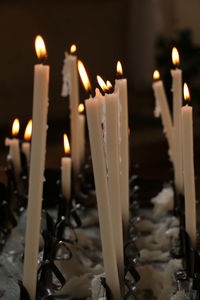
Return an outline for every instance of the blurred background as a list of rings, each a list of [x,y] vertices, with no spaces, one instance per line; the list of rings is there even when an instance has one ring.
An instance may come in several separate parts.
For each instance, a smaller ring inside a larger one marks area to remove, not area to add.
[[[195,149],[197,161],[195,166],[200,166],[200,149],[199,144],[200,120],[200,67],[200,24],[199,20],[200,4],[199,0],[92,0],[22,1],[0,1],[0,26],[1,30],[0,65],[0,101],[1,105],[0,114],[0,149],[3,154],[2,163],[7,150],[4,145],[4,138],[11,135],[11,126],[14,118],[19,117],[21,124],[21,138],[26,124],[31,117],[32,110],[33,66],[37,61],[34,48],[34,39],[37,34],[41,34],[44,38],[48,53],[48,62],[51,68],[48,142],[47,157],[47,167],[60,168],[60,159],[63,154],[62,136],[64,131],[69,132],[69,99],[61,97],[62,74],[61,74],[65,51],[69,50],[72,43],[77,45],[79,58],[83,61],[90,76],[93,86],[97,86],[96,75],[101,75],[104,79],[114,81],[116,64],[118,58],[123,62],[124,75],[128,78],[129,92],[129,120],[131,131],[130,142],[131,166],[137,162],[146,169],[146,174],[159,176],[162,169],[162,176],[168,178],[168,164],[167,145],[162,130],[160,119],[155,119],[153,115],[154,101],[152,90],[152,73],[155,68],[159,69],[166,88],[170,105],[171,105],[171,78],[170,74],[172,46],[176,45],[179,51],[181,59],[181,67],[184,73],[184,79],[188,81],[191,92],[194,107]],[[83,101],[86,96],[80,82],[80,100]]]

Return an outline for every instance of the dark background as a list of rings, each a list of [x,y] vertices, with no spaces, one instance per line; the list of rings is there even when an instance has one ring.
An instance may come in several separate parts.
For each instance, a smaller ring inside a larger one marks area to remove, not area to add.
[[[174,44],[179,46],[181,58],[181,66],[184,72],[184,77],[189,81],[191,92],[194,97],[196,166],[198,170],[200,153],[198,136],[200,130],[198,100],[200,81],[199,75],[200,57],[199,51],[200,35],[200,24],[199,19],[200,1],[196,0],[100,0],[94,1],[90,0],[56,1],[0,1],[0,26],[1,30],[0,63],[0,131],[0,148],[2,153],[1,164],[5,164],[5,155],[7,150],[4,146],[4,136],[10,136],[12,122],[15,117],[19,117],[21,124],[21,137],[27,121],[31,118],[32,106],[33,72],[33,66],[37,61],[34,48],[34,39],[37,34],[41,34],[45,41],[48,53],[48,62],[51,68],[49,119],[47,158],[47,167],[60,167],[60,159],[63,154],[62,136],[64,131],[70,132],[69,123],[68,99],[63,99],[60,95],[62,80],[61,73],[65,50],[69,50],[71,43],[77,44],[79,58],[84,62],[94,87],[96,86],[96,74],[101,75],[104,79],[114,81],[116,62],[119,58],[122,62],[125,75],[128,79],[129,89],[129,120],[131,131],[130,141],[131,145],[131,168],[135,162],[140,163],[149,175],[168,177],[167,145],[163,135],[160,120],[153,117],[154,101],[151,87],[153,68],[159,68],[169,96],[169,103],[171,103],[171,80],[169,71],[171,66],[171,48]],[[80,83],[80,101],[84,100],[86,95]]]

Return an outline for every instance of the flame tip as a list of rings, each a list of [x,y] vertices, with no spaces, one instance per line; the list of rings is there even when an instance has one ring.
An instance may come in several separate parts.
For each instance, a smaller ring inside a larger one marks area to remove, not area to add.
[[[35,46],[36,54],[38,58],[38,59],[42,59],[47,58],[47,52],[46,47],[44,41],[44,40],[41,35],[37,35],[35,39]]]

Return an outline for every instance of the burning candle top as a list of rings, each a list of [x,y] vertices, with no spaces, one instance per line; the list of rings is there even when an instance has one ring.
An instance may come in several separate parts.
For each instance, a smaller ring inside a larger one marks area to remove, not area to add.
[[[43,38],[39,35],[38,35],[35,40],[35,48],[36,54],[39,60],[43,60],[47,58],[47,52],[45,44]]]
[[[32,120],[29,120],[29,121],[26,127],[24,134],[24,140],[26,141],[30,141],[31,140],[32,132]]]
[[[18,118],[17,118],[13,121],[12,128],[12,136],[15,137],[19,134],[20,127],[20,123]]]
[[[84,112],[84,104],[82,103],[80,103],[78,107],[78,111],[80,114]]]
[[[153,80],[156,81],[160,79],[160,74],[158,70],[155,70],[153,74]]]
[[[72,44],[70,48],[70,53],[71,55],[75,55],[77,51],[77,48],[75,44]]]
[[[172,61],[174,66],[178,67],[180,63],[180,58],[179,53],[176,47],[173,47],[172,50]]]
[[[68,137],[66,133],[64,133],[63,137],[64,151],[67,156],[71,155],[70,154],[70,146]]]
[[[91,95],[92,91],[91,84],[85,68],[83,64],[79,59],[78,62],[78,69],[81,80],[84,87],[87,93]]]
[[[184,97],[185,103],[186,105],[190,104],[190,99],[191,101],[189,89],[187,83],[184,83]]]

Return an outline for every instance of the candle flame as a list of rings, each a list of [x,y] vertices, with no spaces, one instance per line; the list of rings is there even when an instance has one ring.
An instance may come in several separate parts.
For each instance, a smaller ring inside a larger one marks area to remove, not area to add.
[[[89,92],[91,91],[91,84],[85,68],[83,64],[79,59],[78,61],[78,69],[81,80],[86,91]]]
[[[123,75],[123,71],[121,62],[119,60],[117,63],[117,74],[119,75]]]
[[[173,47],[172,52],[172,61],[175,66],[178,66],[180,64],[180,60],[179,53],[176,47]]]
[[[84,104],[82,103],[80,103],[78,107],[78,111],[79,113],[83,113],[84,111]]]
[[[35,42],[35,48],[38,59],[48,58],[47,57],[47,53],[45,44],[43,39],[39,34],[37,37],[36,35]]]
[[[184,92],[183,90],[184,94],[184,97],[185,101],[190,101],[190,94],[188,86],[185,82],[184,84],[184,90],[183,88]]]
[[[108,88],[106,84],[102,78],[98,75],[97,76],[97,81],[101,88],[104,92],[108,91]]]
[[[65,154],[68,154],[69,156],[70,152],[70,146],[67,134],[65,133],[64,132],[63,138],[64,148]]]
[[[72,44],[70,48],[70,52],[71,54],[75,54],[77,50],[77,48],[75,44]]]
[[[112,85],[110,81],[108,80],[106,81],[106,85],[109,91],[110,90],[112,89]]]
[[[19,132],[20,128],[20,126],[19,119],[17,118],[13,121],[12,130],[12,134],[13,136],[17,136]]]
[[[155,80],[159,80],[160,78],[160,74],[158,70],[155,70],[153,74],[153,79]]]
[[[32,120],[29,120],[29,121],[26,127],[24,134],[24,138],[26,141],[30,141],[32,134]]]

